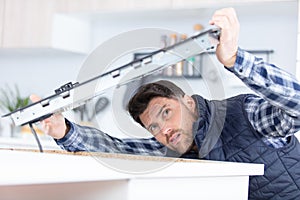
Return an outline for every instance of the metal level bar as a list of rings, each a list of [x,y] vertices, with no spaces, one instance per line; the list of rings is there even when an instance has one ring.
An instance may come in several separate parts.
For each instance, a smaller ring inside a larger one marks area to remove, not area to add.
[[[219,41],[220,30],[217,28],[211,28],[180,42],[162,49],[157,50],[142,58],[135,60],[120,67],[94,77],[81,83],[68,83],[57,89],[54,94],[20,109],[14,111],[1,117],[10,117],[16,126],[24,125],[30,123],[34,123],[48,117],[57,112],[63,112],[77,107],[84,104],[89,100],[96,96],[103,93],[106,89],[120,85],[122,85],[153,73],[192,56],[205,52],[214,50]],[[100,87],[94,87],[96,82]]]

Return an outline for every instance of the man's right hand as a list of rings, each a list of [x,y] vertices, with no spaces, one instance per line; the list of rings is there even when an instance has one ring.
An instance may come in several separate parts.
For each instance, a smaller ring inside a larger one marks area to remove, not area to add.
[[[55,113],[50,117],[41,121],[42,126],[42,130],[43,130],[45,134],[47,134],[56,139],[60,139],[64,137],[68,131],[69,129],[66,124],[64,116],[60,113]],[[36,102],[42,99],[39,96],[35,95],[31,95],[30,98],[32,102]]]

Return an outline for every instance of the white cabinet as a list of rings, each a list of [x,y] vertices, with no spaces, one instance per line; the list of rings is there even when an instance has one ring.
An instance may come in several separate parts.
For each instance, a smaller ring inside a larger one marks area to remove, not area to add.
[[[162,1],[160,0],[148,0],[144,1],[132,0],[74,0],[0,0],[0,19],[3,23],[0,27],[0,34],[2,43],[1,47],[6,48],[53,48],[78,52],[87,52],[87,46],[89,42],[89,26],[91,21],[83,17],[73,17],[77,14],[85,14],[99,12],[113,12],[146,9],[156,9],[161,8],[166,9],[171,7],[171,0]]]
[[[3,38],[3,31],[4,15],[4,0],[0,0],[0,47],[2,47],[2,43],[3,39],[2,36]]]
[[[129,5],[129,0],[82,0],[64,0],[65,2],[65,12],[69,13],[80,12],[94,12],[105,11],[122,10],[127,9]]]
[[[95,13],[102,13],[110,15],[114,15],[118,13],[129,14],[136,11],[140,13],[144,11],[149,11],[153,12],[151,17],[156,17],[155,11],[171,11],[182,10],[187,13],[192,12],[192,9],[219,7],[237,5],[247,5],[251,3],[257,3],[258,6],[261,3],[287,2],[291,0],[279,0],[275,1],[265,0],[250,0],[246,1],[240,0],[224,0],[220,1],[216,0],[192,0],[188,1],[180,0],[0,0],[0,36],[1,40],[0,46],[4,48],[53,48],[79,52],[86,52],[90,41],[90,27],[93,21],[88,14]]]
[[[143,10],[147,10],[152,9],[150,10],[159,9],[157,10],[164,9],[171,9],[172,7],[172,0],[129,0],[129,8],[132,9],[138,10],[142,9]]]
[[[291,0],[191,0],[187,1],[183,0],[173,0],[172,3],[173,8],[191,8],[200,7],[204,8],[207,7],[224,7],[231,6],[246,5],[255,4],[253,3],[261,4],[266,3],[287,2],[291,2]],[[293,0],[296,1],[298,0]]]
[[[66,11],[69,12],[89,12],[110,11],[119,11],[140,10],[147,10],[152,9],[150,10],[159,9],[170,9],[172,6],[172,0],[65,0],[66,2]]]
[[[54,48],[78,51],[68,44],[77,43],[81,38],[79,33],[87,33],[86,31],[80,32],[88,26],[81,20],[72,19],[64,17],[57,19],[56,16],[61,13],[65,14],[77,12],[92,12],[98,10],[112,10],[116,5],[119,9],[127,6],[127,0],[122,1],[114,4],[110,1],[88,0],[82,1],[84,0],[0,0],[1,7],[0,8],[0,20],[3,22],[0,28],[1,39],[3,48]],[[74,35],[79,37],[75,38],[74,39]],[[67,36],[64,34],[70,34]]]
[[[3,37],[3,48],[20,48],[45,47],[51,47],[51,42],[52,24],[53,14],[58,11],[57,8],[57,0],[4,0],[4,10]]]

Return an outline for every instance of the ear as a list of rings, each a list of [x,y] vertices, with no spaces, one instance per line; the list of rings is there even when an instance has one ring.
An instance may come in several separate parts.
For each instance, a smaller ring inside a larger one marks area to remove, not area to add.
[[[182,97],[184,103],[189,109],[193,111],[195,108],[195,103],[194,99],[190,96],[188,95],[184,95],[183,99]]]

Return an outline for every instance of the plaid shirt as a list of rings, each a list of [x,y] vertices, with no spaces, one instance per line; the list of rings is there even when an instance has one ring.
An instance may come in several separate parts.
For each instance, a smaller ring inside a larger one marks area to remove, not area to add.
[[[233,73],[255,92],[260,96],[252,96],[246,99],[245,105],[245,109],[248,115],[249,120],[255,130],[262,135],[264,142],[268,145],[277,148],[283,147],[287,142],[287,137],[297,132],[300,128],[300,119],[299,121],[300,112],[300,85],[294,77],[273,65],[264,62],[262,59],[258,58],[239,48],[237,54],[237,58],[234,68],[227,69]],[[89,151],[94,152],[98,151],[116,153],[125,153],[145,155],[151,155],[164,156],[167,149],[153,138],[145,139],[117,139],[106,134],[97,129],[89,127],[83,127],[67,121],[70,125],[71,129],[64,138],[56,141],[62,148],[71,151]]]

